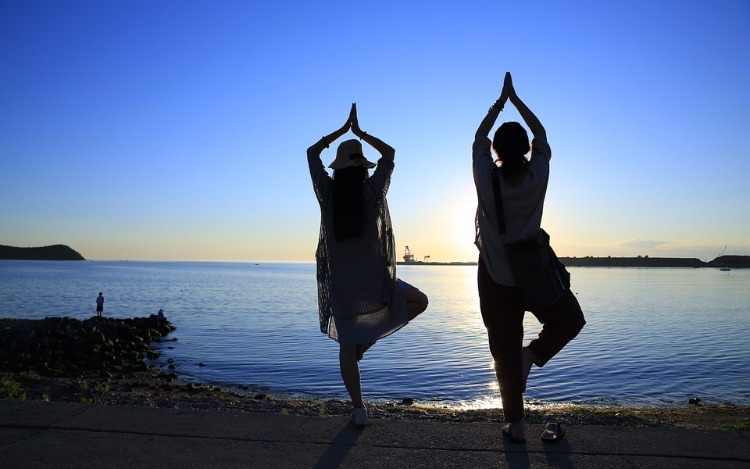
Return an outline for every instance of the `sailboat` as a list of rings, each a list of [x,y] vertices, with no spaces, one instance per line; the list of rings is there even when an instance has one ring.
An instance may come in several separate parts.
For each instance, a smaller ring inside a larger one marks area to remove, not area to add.
[[[726,266],[720,266],[720,271],[729,271],[731,270],[730,267]],[[717,259],[722,257],[726,251],[727,245],[725,245],[725,247],[717,258]]]

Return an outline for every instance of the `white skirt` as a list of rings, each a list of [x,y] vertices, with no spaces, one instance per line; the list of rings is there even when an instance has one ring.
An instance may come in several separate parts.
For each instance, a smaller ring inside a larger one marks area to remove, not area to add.
[[[407,307],[407,291],[415,287],[397,278],[396,285],[395,305],[378,312],[364,315],[333,317],[329,327],[329,337],[345,345],[351,345],[370,344],[395,332],[404,326],[409,322]]]

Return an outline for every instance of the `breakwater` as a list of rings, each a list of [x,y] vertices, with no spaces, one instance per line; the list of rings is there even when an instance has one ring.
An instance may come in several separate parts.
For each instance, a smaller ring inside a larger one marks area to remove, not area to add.
[[[0,371],[15,372],[33,371],[41,376],[58,377],[101,376],[109,377],[114,373],[124,374],[137,371],[144,371],[148,368],[144,360],[158,358],[159,352],[151,348],[151,342],[160,341],[175,329],[174,325],[153,315],[148,317],[122,319],[95,317],[83,321],[68,317],[50,317],[40,320],[18,319],[0,319]]]

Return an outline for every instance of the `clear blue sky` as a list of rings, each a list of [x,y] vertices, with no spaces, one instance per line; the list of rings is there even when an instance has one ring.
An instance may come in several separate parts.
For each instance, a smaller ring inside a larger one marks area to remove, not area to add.
[[[743,140],[750,129],[750,3],[744,0],[600,2],[425,2],[75,1],[4,0],[0,7],[0,243],[19,247],[66,243],[90,259],[270,260],[313,261],[320,219],[306,164],[305,148],[344,123],[352,102],[357,102],[361,127],[396,147],[396,167],[389,196],[399,255],[407,244],[418,259],[429,254],[433,261],[476,260],[472,215],[476,204],[469,153],[475,129],[500,92],[505,71],[511,71],[518,94],[544,123],[554,155],[543,223],[559,255],[717,257],[727,244],[727,254],[750,255],[750,153]],[[521,120],[509,105],[500,120]],[[335,156],[333,147],[322,154],[327,163]]]

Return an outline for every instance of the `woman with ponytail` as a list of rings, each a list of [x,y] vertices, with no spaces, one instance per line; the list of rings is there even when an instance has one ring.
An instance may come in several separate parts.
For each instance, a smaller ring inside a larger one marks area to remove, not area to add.
[[[548,183],[551,153],[545,129],[537,118],[517,95],[513,85],[510,73],[506,74],[501,96],[491,107],[478,128],[473,145],[473,173],[478,196],[478,205],[476,217],[476,243],[480,252],[478,264],[478,284],[480,307],[499,384],[505,423],[501,432],[513,442],[525,442],[524,408],[523,395],[532,365],[542,367],[579,333],[585,322],[579,303],[569,288],[553,304],[542,307],[529,304],[517,282],[509,265],[506,244],[532,237],[540,231],[543,207]],[[515,107],[534,136],[531,146],[525,128],[517,122],[505,122],[497,130],[491,143],[488,135],[508,99]],[[533,313],[542,325],[539,336],[523,347],[523,321],[525,310]],[[542,439],[555,442],[564,435],[564,429],[558,423],[550,423],[545,428]],[[497,157],[493,159],[491,154],[493,150]],[[531,150],[530,160],[525,156]]]
[[[353,104],[348,119],[342,127],[322,138],[306,150],[313,185],[321,211],[320,235],[316,253],[319,315],[320,330],[339,343],[339,361],[342,378],[353,404],[352,422],[358,425],[367,424],[367,413],[362,397],[359,363],[367,349],[378,340],[391,334],[405,325],[426,309],[429,300],[421,291],[396,277],[396,261],[393,234],[386,196],[394,166],[395,150],[381,140],[360,129],[355,104]],[[328,174],[320,158],[321,152],[350,130],[358,139],[346,140],[338,146],[335,160],[329,166],[333,171],[333,178]],[[377,165],[366,159],[360,140],[370,145],[381,155]],[[371,178],[367,171],[377,166]]]

